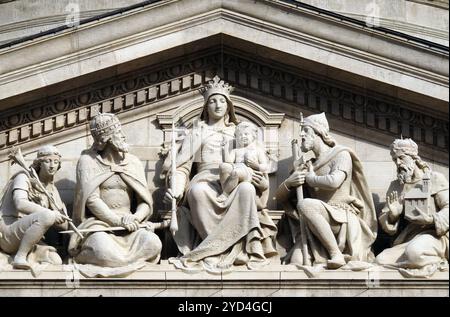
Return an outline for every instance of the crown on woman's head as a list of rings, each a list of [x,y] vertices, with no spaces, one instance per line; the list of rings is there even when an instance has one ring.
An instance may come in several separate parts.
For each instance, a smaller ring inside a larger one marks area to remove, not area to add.
[[[207,101],[211,95],[215,94],[219,94],[224,95],[229,101],[230,99],[230,94],[233,90],[235,88],[231,86],[227,83],[226,83],[222,80],[216,75],[216,76],[203,87],[202,87],[200,91],[204,97],[204,100]]]

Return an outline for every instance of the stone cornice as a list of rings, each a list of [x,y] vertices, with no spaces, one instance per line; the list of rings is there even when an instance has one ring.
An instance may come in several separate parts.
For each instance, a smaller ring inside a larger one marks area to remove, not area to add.
[[[245,98],[240,97],[232,94],[231,99],[233,102],[236,114],[243,115],[248,118],[252,118],[260,127],[272,127],[279,128],[284,117],[284,113],[270,113],[260,106],[253,102]],[[200,115],[204,101],[202,96],[194,99],[189,103],[173,109],[165,113],[157,114],[157,118],[159,125],[165,129],[170,129],[173,121],[181,119],[182,120],[181,124],[183,125]]]
[[[155,65],[114,79],[110,79],[56,96],[0,113],[0,148],[5,156],[5,147],[33,142],[51,135],[86,125],[94,108],[107,112],[123,113],[140,108],[153,109],[155,103],[178,95],[195,94],[198,88],[217,73],[227,81],[236,87],[236,96],[250,92],[265,98],[269,104],[281,103],[298,111],[302,109],[315,113],[325,111],[327,115],[344,123],[372,131],[375,143],[379,134],[392,138],[402,136],[414,138],[420,145],[422,149],[430,149],[428,158],[444,163],[448,158],[448,121],[445,114],[426,110],[416,105],[352,86],[343,82],[331,81],[325,77],[288,67],[282,64],[254,57],[230,48],[219,47],[168,61],[161,66]]]
[[[217,34],[225,34],[320,63],[394,85],[443,100],[448,100],[448,53],[437,52],[417,44],[408,43],[404,40],[358,27],[327,17],[318,16],[306,10],[288,8],[279,2],[267,1],[255,2],[215,1],[189,6],[193,0],[180,1],[164,1],[144,8],[94,22],[50,36],[44,37],[0,51],[0,98],[6,98],[96,71]]]
[[[436,272],[431,278],[405,278],[397,271],[386,269],[376,270],[367,270],[356,272],[341,270],[326,270],[318,273],[312,278],[304,270],[300,270],[292,265],[270,265],[258,270],[236,269],[232,272],[216,274],[209,274],[205,272],[186,273],[176,269],[165,261],[158,265],[146,264],[143,268],[126,277],[114,278],[89,278],[84,276],[71,265],[59,266],[50,265],[35,278],[30,271],[6,270],[0,272],[0,295],[7,296],[62,296],[178,296],[186,297],[197,296],[241,297],[254,296],[256,291],[259,296],[353,296],[415,296],[419,293],[423,296],[437,296],[448,297],[448,272]],[[167,309],[175,313],[176,309]]]

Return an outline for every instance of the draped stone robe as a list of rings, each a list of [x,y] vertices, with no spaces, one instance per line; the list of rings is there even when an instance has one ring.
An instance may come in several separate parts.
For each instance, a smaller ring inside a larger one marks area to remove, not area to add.
[[[351,149],[341,146],[336,146],[323,155],[312,165],[317,176],[331,175],[335,171],[341,171],[346,174],[346,178],[339,188],[334,190],[328,190],[303,184],[308,197],[319,200],[333,221],[341,227],[335,236],[339,247],[348,260],[367,262],[373,261],[374,257],[371,247],[377,236],[377,220],[373,200],[364,175],[361,162]],[[287,221],[292,222],[291,228],[285,231],[291,231],[291,236],[285,234],[278,239],[289,249],[285,261],[289,262],[293,250],[300,247],[299,239],[307,239],[308,253],[302,258],[311,257],[312,264],[325,263],[329,255],[318,239],[307,226],[303,226],[304,231],[302,235],[300,223],[301,219],[296,208],[297,203],[295,195],[296,191],[288,189],[283,181],[279,187],[276,195],[277,199],[283,206],[288,216]],[[295,241],[285,242],[291,239]]]
[[[106,228],[111,227],[106,216],[100,218],[92,213],[86,206],[90,196],[94,195],[99,186],[114,175],[118,176],[134,193],[139,200],[149,205],[151,211],[144,220],[148,219],[151,215],[152,199],[148,191],[143,166],[138,158],[128,153],[119,165],[106,163],[94,149],[83,151],[77,166],[77,183],[75,193],[73,220],[79,229],[98,228]],[[145,261],[158,262],[162,245],[157,235],[150,231],[142,228],[132,232],[124,231],[108,232],[98,232],[85,235],[84,239],[80,239],[76,234],[72,234],[69,246],[69,252],[74,258],[77,263],[94,265],[100,267],[125,267],[129,265],[139,264]]]
[[[170,259],[176,266],[186,269],[196,267],[202,267],[211,271],[225,269],[238,264],[246,264],[250,267],[257,264],[267,263],[267,258],[277,254],[274,248],[272,239],[276,232],[276,228],[264,207],[267,201],[268,190],[261,192],[248,182],[242,182],[232,191],[226,201],[221,203],[216,200],[222,193],[220,182],[219,167],[222,162],[222,140],[232,141],[235,127],[233,123],[220,130],[214,129],[201,120],[197,128],[192,131],[185,139],[178,153],[177,166],[177,173],[171,181],[181,182],[185,189],[183,205],[178,211],[179,230],[174,237],[178,247],[183,256],[178,259]]]

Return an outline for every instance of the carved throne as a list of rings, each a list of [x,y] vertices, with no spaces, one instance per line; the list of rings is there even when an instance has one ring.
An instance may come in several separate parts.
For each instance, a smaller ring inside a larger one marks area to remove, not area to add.
[[[259,141],[263,143],[271,162],[271,168],[269,173],[270,183],[270,197],[272,197],[277,185],[275,180],[272,176],[276,171],[278,167],[279,145],[279,129],[284,118],[285,113],[273,113],[269,112],[259,105],[254,102],[239,96],[233,95],[231,98],[233,102],[237,118],[241,121],[250,121],[260,128]],[[189,128],[192,126],[194,119],[199,117],[203,107],[204,101],[203,97],[198,97],[188,103],[169,110],[163,113],[157,114],[157,121],[163,132],[162,156],[166,156],[170,147],[172,139],[172,123],[175,118],[177,127]],[[284,211],[280,210],[269,210],[269,214],[275,223],[279,221]],[[170,218],[170,212],[167,210],[159,210],[160,219],[165,220]],[[167,231],[164,238],[165,245],[170,245],[171,238],[169,232]]]

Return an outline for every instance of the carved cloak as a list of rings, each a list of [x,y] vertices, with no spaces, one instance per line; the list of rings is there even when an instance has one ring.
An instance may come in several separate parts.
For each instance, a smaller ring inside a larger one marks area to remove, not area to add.
[[[373,261],[373,255],[371,247],[377,236],[377,222],[376,213],[372,197],[363,170],[362,163],[353,151],[347,147],[339,146],[333,148],[312,165],[316,171],[327,164],[339,154],[344,151],[349,152],[352,162],[352,171],[350,192],[348,198],[348,203],[358,210],[356,217],[352,212],[347,211],[347,220],[341,222],[342,226],[346,226],[345,230],[340,230],[345,234],[344,238],[339,235],[339,239],[344,239],[347,248],[350,253],[351,260],[362,261]],[[286,220],[292,223],[289,229],[282,226],[278,240],[283,246],[289,248],[289,243],[291,247],[285,259],[289,260],[293,248],[298,247],[298,243],[292,247],[292,244],[286,241],[300,237],[300,228],[294,200],[295,190],[290,190],[282,183],[279,187],[276,195],[277,199],[283,206],[287,214],[291,219]],[[319,241],[306,226],[309,251],[315,263],[325,262],[327,258],[327,253]],[[361,234],[352,231],[350,227],[356,224],[354,220],[356,220],[361,229]],[[327,202],[321,202],[330,213],[338,207],[328,205]],[[335,210],[345,217],[340,210]],[[290,230],[291,236],[287,238],[287,235]],[[357,246],[358,242],[362,245]]]
[[[103,161],[100,155],[92,149],[83,152],[78,162],[76,175],[77,181],[73,217],[74,223],[83,229],[93,227],[109,227],[109,225],[103,221],[96,219],[85,205],[88,198],[103,182],[116,173],[119,174],[123,181],[134,190],[139,197],[152,208],[152,200],[147,188],[144,171],[141,163],[137,157],[127,153],[123,162],[117,165],[110,165]],[[111,233],[110,236],[124,252],[123,259],[133,259],[135,252],[142,252],[136,248],[135,240],[140,238],[136,235],[143,229],[139,229],[124,236],[117,236]],[[77,256],[89,235],[85,235],[83,242],[76,234],[72,234],[69,246],[69,253],[73,256]],[[157,250],[160,242],[156,235],[150,232],[146,232],[150,235],[154,236],[154,239],[149,237],[149,241],[155,240],[153,251]],[[159,255],[154,259],[159,260]],[[151,210],[150,213],[147,218],[151,216]]]

